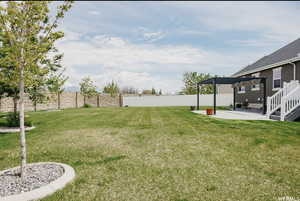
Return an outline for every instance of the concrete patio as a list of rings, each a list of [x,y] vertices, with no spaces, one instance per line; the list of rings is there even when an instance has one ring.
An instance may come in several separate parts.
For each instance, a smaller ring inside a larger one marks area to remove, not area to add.
[[[240,120],[271,120],[267,118],[266,115],[263,115],[259,113],[249,112],[238,111],[224,110],[217,110],[216,113],[216,115],[208,115],[215,118],[227,119]],[[191,111],[198,114],[206,115],[206,111],[204,110],[198,110],[200,111],[194,110],[196,111]]]

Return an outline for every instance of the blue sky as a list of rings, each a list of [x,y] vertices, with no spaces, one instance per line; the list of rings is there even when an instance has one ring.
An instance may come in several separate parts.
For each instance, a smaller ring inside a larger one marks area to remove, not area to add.
[[[74,6],[67,15],[60,27],[65,32],[66,37],[56,45],[64,55],[64,65],[67,69],[66,73],[70,78],[67,84],[68,87],[76,87],[84,76],[91,76],[100,90],[107,83],[113,79],[123,86],[132,86],[142,90],[153,87],[171,93],[179,90],[183,87],[182,74],[186,71],[195,71],[201,73],[208,73],[228,76],[265,55],[300,37],[300,2],[85,2],[75,2]]]

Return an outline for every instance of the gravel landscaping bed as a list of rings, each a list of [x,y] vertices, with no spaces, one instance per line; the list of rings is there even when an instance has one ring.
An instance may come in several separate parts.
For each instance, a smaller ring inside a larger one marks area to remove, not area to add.
[[[21,183],[21,179],[19,175],[20,169],[19,167],[6,170],[7,171],[0,172],[0,197],[8,196],[30,191],[39,188],[48,184],[62,176],[64,173],[64,169],[61,165],[48,163],[46,164],[31,164],[33,165],[28,164],[26,171],[27,175],[25,181]]]

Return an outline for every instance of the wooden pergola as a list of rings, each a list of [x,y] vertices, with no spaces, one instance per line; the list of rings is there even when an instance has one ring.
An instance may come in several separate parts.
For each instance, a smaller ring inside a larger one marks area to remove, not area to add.
[[[242,78],[228,77],[216,77],[206,80],[202,81],[198,83],[197,84],[197,110],[199,110],[199,102],[200,86],[203,85],[211,84],[213,85],[214,97],[213,102],[214,100],[214,114],[216,114],[216,86],[217,84],[234,85],[233,102],[233,108],[235,111],[236,107],[236,87],[257,84],[263,84],[263,114],[266,114],[267,109],[266,84],[266,78],[262,77],[246,77]]]

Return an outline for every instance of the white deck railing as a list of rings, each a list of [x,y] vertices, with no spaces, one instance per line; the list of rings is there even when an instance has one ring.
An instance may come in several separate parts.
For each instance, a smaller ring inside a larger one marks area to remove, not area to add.
[[[300,85],[297,86],[299,87],[297,87],[293,90],[286,96],[282,98],[281,115],[280,119],[282,120],[280,121],[284,121],[286,116],[287,115],[299,106],[300,106]]]
[[[299,84],[298,80],[293,80],[290,82],[285,84],[283,88],[282,88],[278,91],[272,96],[267,98],[267,115],[270,119],[270,115],[281,107],[282,102],[282,98],[286,96],[292,91],[299,86]]]

